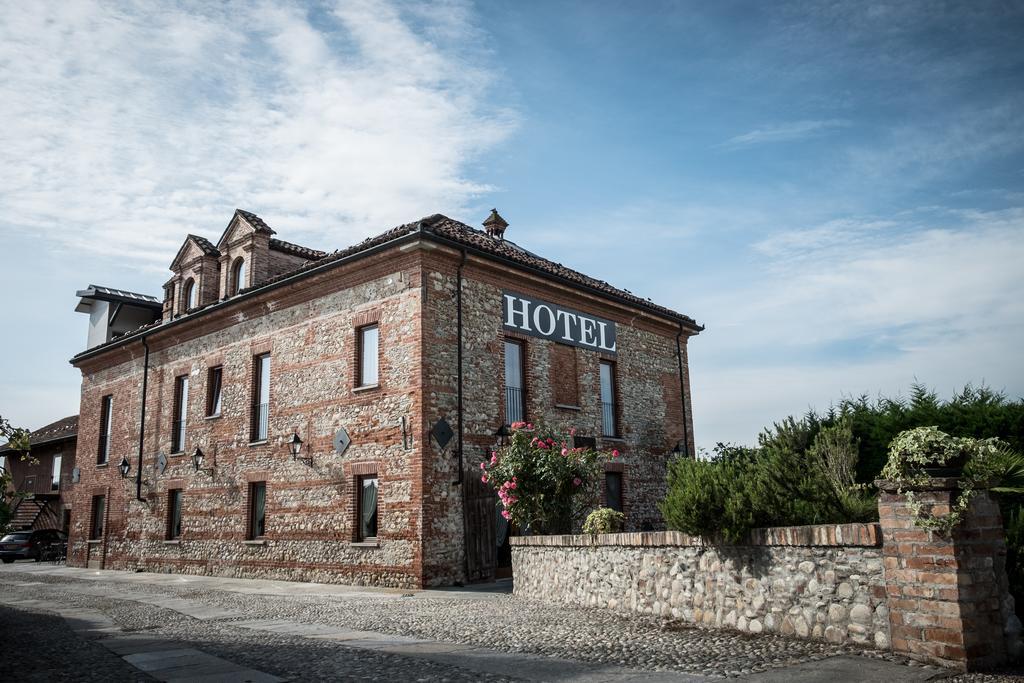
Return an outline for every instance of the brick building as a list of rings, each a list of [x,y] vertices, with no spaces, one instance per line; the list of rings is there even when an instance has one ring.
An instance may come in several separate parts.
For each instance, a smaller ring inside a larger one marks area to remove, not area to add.
[[[502,425],[523,418],[578,430],[578,437],[624,454],[606,473],[607,499],[625,511],[630,529],[657,527],[667,459],[675,452],[693,453],[686,341],[702,329],[692,319],[528,252],[503,237],[507,224],[493,211],[482,232],[438,214],[329,254],[280,241],[258,215],[238,210],[217,243],[190,234],[174,259],[158,315],[138,330],[115,334],[71,359],[83,376],[79,435],[81,483],[75,487],[68,558],[71,565],[416,587],[488,579],[501,570],[500,546],[508,530],[497,526],[494,497],[479,485],[478,464]]]
[[[73,415],[62,419],[32,431],[29,436],[30,457],[23,459],[21,453],[10,449],[8,445],[0,446],[0,469],[5,469],[10,476],[10,488],[15,495],[9,525],[12,530],[37,529],[57,529],[67,531],[70,518],[70,501],[69,494],[74,482],[74,477],[78,415]]]

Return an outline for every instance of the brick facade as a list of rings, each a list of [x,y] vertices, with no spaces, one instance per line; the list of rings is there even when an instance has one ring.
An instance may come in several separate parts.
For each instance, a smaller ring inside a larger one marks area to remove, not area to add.
[[[165,317],[162,324],[74,358],[83,375],[79,460],[83,480],[74,493],[69,563],[115,568],[414,587],[466,582],[465,525],[457,439],[442,450],[429,434],[441,417],[458,430],[457,282],[462,271],[463,468],[474,469],[504,420],[502,290],[513,285],[518,291],[614,321],[618,330],[617,378],[621,439],[600,438],[599,353],[539,339],[524,339],[529,419],[598,437],[598,447],[621,450],[628,528],[660,525],[656,502],[663,496],[666,461],[674,445],[686,436],[692,445],[692,428],[682,426],[679,347],[686,381],[686,338],[700,330],[694,324],[684,331],[677,319],[526,271],[514,272],[481,254],[464,257],[460,250],[409,231],[403,244],[360,252],[344,263],[301,258],[323,254],[271,239],[257,216],[236,214],[218,245],[219,300],[207,302],[209,275],[203,270],[204,296],[200,310]],[[254,357],[269,352],[271,367],[267,439],[252,443]],[[358,543],[358,478],[373,474],[379,478],[377,539]],[[358,387],[358,329],[376,323],[379,334],[379,381],[372,387]],[[176,377],[189,377],[184,445],[172,454]],[[266,534],[250,539],[251,483],[266,482]],[[102,398],[114,396],[109,462],[97,464]],[[247,292],[235,298],[227,286],[232,262],[241,253],[247,258]],[[168,540],[169,490],[182,489],[181,538]],[[105,494],[107,521],[103,538],[90,540],[92,500]],[[211,367],[222,367],[223,388],[220,415],[208,416]],[[176,268],[212,268],[211,256],[188,242]],[[136,499],[143,375],[147,383],[140,494]],[[333,440],[342,427],[352,440],[344,454],[335,453]],[[294,433],[302,438],[302,454],[293,460],[288,442]],[[197,447],[206,455],[201,471],[195,471],[190,457]],[[124,456],[132,463],[129,477],[122,478],[116,467]],[[299,263],[303,272],[279,280]]]

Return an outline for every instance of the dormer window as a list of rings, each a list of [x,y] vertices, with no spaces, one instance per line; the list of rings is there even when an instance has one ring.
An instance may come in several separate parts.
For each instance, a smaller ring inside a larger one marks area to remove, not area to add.
[[[185,283],[183,289],[183,298],[184,312],[188,312],[197,307],[197,292],[194,280],[190,278]]]
[[[230,289],[230,295],[236,295],[246,285],[245,280],[246,275],[245,262],[240,256],[235,261],[232,267]]]

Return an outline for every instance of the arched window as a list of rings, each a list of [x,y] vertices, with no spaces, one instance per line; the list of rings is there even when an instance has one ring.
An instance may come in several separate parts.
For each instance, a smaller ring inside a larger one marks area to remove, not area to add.
[[[197,291],[194,280],[190,278],[185,283],[183,289],[183,302],[184,308],[183,312],[189,312],[197,306]]]
[[[245,261],[240,256],[234,263],[232,270],[231,284],[230,291],[231,295],[237,294],[240,290],[246,286],[245,277],[246,279]]]

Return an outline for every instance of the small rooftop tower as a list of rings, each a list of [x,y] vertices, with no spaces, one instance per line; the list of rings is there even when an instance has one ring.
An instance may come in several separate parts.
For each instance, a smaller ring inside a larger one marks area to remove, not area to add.
[[[490,216],[482,223],[488,235],[497,239],[502,240],[505,229],[510,225],[498,214],[497,209],[492,209]]]
[[[74,311],[90,314],[87,349],[91,349],[124,334],[160,319],[162,311],[162,303],[155,297],[122,290],[92,285],[76,293],[80,300]]]

